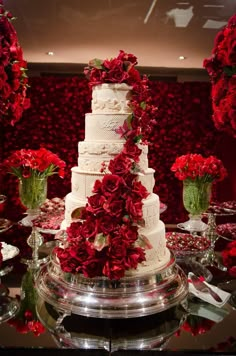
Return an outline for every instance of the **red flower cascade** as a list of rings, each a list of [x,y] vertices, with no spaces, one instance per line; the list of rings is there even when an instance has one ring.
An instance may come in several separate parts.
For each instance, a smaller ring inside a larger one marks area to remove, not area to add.
[[[211,58],[203,60],[203,65],[206,69],[210,77],[212,84],[212,97],[213,119],[216,128],[226,132],[236,138],[236,13],[229,20],[227,25],[216,36]]]
[[[72,223],[67,230],[68,237],[66,247],[55,249],[63,271],[73,273],[82,273],[87,277],[104,276],[116,280],[122,278],[127,270],[137,268],[138,264],[145,260],[144,248],[147,246],[144,238],[139,236],[138,227],[143,224],[142,215],[142,200],[148,196],[147,190],[137,179],[139,168],[138,164],[140,155],[142,151],[137,144],[146,142],[151,129],[150,114],[155,113],[156,108],[152,106],[148,93],[148,82],[146,78],[141,78],[134,66],[137,62],[136,57],[121,50],[118,57],[109,61],[94,60],[90,62],[90,66],[85,69],[85,74],[89,78],[91,86],[104,83],[126,83],[133,86],[133,98],[130,103],[132,112],[118,132],[126,141],[121,152],[109,163],[108,167],[101,166],[101,173],[108,169],[110,174],[105,174],[102,179],[95,182],[93,190],[93,195],[88,198],[88,202],[80,217],[82,221]],[[139,247],[142,240],[143,246]]]
[[[23,57],[22,49],[19,45],[16,32],[12,24],[13,17],[12,14],[4,9],[2,0],[0,0],[0,121],[7,122],[9,119],[12,126],[21,118],[23,111],[29,107],[30,103],[29,99],[26,97],[26,93],[28,80],[26,73],[27,68],[27,64]]]

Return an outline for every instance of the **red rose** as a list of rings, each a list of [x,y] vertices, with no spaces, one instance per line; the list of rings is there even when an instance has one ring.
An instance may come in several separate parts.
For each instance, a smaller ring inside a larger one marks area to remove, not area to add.
[[[89,211],[95,214],[103,213],[104,209],[104,207],[103,206],[106,200],[106,199],[103,195],[99,194],[95,194],[89,197],[88,198],[88,202],[87,211]]]
[[[114,159],[110,161],[108,168],[111,172],[112,174],[116,174],[121,176],[126,175],[130,171],[132,164],[131,160],[122,153],[118,155],[114,158]]]
[[[114,216],[102,214],[98,221],[99,231],[100,231],[106,235],[107,235],[111,232],[115,230],[117,223],[116,218],[115,220]]]
[[[139,198],[143,199],[147,198],[149,194],[145,186],[143,186],[143,184],[139,181],[133,181],[132,192],[132,194],[136,194],[134,195],[141,197]]]
[[[124,266],[120,260],[107,260],[103,268],[102,273],[110,279],[113,280],[118,280],[124,276],[125,271]]]
[[[128,197],[126,201],[126,208],[128,213],[131,217],[131,219],[135,222],[140,221],[138,220],[142,219],[142,214],[143,216],[142,209],[143,203],[140,201],[134,202],[132,198],[130,197]]]
[[[115,58],[110,61],[104,61],[103,64],[105,68],[109,69],[109,71],[106,71],[102,73],[102,77],[104,81],[116,83],[121,83],[126,81],[128,77],[128,73],[125,71],[124,70],[123,66],[123,62]]]
[[[132,159],[136,162],[139,162],[139,156],[141,155],[142,151],[133,141],[129,140],[127,140],[124,145],[123,152],[126,156]]]
[[[117,59],[122,61],[129,62],[133,65],[136,65],[137,63],[137,57],[132,54],[129,54],[125,52],[122,50],[120,50],[118,55],[117,58]]]
[[[102,184],[101,189],[104,195],[109,197],[110,196],[116,194],[117,196],[120,195],[122,189],[125,185],[123,178],[117,175],[112,174],[108,174],[104,176],[102,180]]]
[[[13,63],[11,67],[11,69],[12,75],[14,79],[17,78],[19,78],[21,76],[21,72],[20,65],[17,63]]]
[[[138,227],[134,225],[129,226],[125,225],[122,225],[118,233],[119,233],[122,238],[123,243],[128,246],[132,245],[137,239],[138,237]]]
[[[129,248],[127,252],[126,262],[125,263],[126,269],[131,269],[129,268],[136,269],[138,264],[146,260],[145,255],[145,254],[142,248],[138,247],[132,247],[134,248]]]
[[[124,207],[124,203],[123,201],[119,199],[120,200],[113,200],[113,199],[112,195],[104,204],[103,206],[104,210],[112,216],[116,217],[117,218],[121,217],[123,212]]]
[[[102,275],[103,265],[104,263],[102,263],[101,259],[92,258],[87,260],[83,263],[83,273],[85,277],[91,278]],[[105,260],[103,261],[105,262]]]
[[[87,220],[83,222],[83,223],[80,227],[80,234],[86,239],[94,238],[97,232],[97,228],[95,219],[92,218],[88,218]]]

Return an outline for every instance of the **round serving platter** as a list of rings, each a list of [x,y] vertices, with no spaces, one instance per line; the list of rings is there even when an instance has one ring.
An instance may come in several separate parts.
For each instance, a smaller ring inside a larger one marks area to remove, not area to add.
[[[125,277],[117,281],[112,281],[105,277],[87,278],[80,274],[76,274],[66,273],[62,271],[54,253],[52,253],[49,263],[42,268],[36,280],[36,287],[39,296],[38,300],[37,309],[39,316],[44,308],[44,303],[51,305],[64,317],[73,313],[74,314],[88,317],[97,318],[113,319],[118,318],[132,318],[150,315],[161,312],[181,303],[186,306],[188,291],[188,283],[187,278],[182,270],[176,263],[174,255],[172,253],[169,263],[160,270],[150,272],[138,277],[132,276]]]

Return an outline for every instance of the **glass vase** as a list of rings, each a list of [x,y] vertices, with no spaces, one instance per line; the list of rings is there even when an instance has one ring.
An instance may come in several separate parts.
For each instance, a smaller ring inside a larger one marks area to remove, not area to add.
[[[183,203],[185,208],[189,213],[189,220],[183,223],[178,224],[178,227],[184,230],[189,231],[192,233],[197,232],[202,232],[207,229],[207,225],[202,220],[202,215],[208,208],[210,202],[211,194],[211,186],[212,186],[211,182],[203,182],[197,179],[195,180],[183,180]]]
[[[26,214],[28,215],[20,221],[22,225],[32,227],[32,231],[30,235],[27,240],[28,245],[32,248],[32,258],[28,259],[25,259],[22,261],[32,268],[36,268],[39,267],[41,263],[46,263],[45,257],[40,258],[38,250],[43,243],[43,238],[36,227],[34,226],[33,221],[40,213],[40,206],[43,204],[47,197],[47,177],[40,178],[32,174],[29,178],[23,178],[19,180],[19,195],[22,203],[27,209]]]
[[[27,209],[26,213],[27,217],[20,222],[25,226],[32,226],[32,220],[38,216],[40,212],[40,207],[46,199],[47,195],[47,178],[40,178],[36,176],[32,175],[28,178],[23,178],[19,180],[19,196],[22,203]]]

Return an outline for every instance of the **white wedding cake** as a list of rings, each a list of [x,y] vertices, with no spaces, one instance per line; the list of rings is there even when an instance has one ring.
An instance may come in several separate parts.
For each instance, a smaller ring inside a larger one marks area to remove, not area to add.
[[[132,97],[132,88],[124,83],[117,84],[109,83],[102,84],[93,86],[92,91],[92,112],[85,115],[85,140],[78,143],[78,166],[72,168],[72,188],[70,193],[66,196],[65,203],[65,220],[63,223],[64,227],[70,225],[73,220],[73,215],[76,210],[81,207],[85,207],[87,203],[87,198],[93,195],[93,188],[96,180],[101,180],[105,174],[109,174],[108,164],[118,154],[122,151],[125,140],[118,132],[128,118],[131,112],[131,108],[129,104]],[[170,252],[166,246],[165,229],[164,223],[160,219],[160,205],[158,195],[154,194],[153,190],[155,182],[154,177],[154,170],[148,167],[148,146],[140,143],[139,146],[142,150],[138,164],[140,170],[137,174],[137,178],[147,190],[149,194],[147,198],[142,201],[143,205],[142,208],[144,224],[139,227],[139,235],[144,237],[147,242],[148,248],[145,248],[145,252],[146,260],[139,264],[137,269],[130,270],[126,271],[125,275],[138,275],[164,267],[168,262],[170,258]]]

